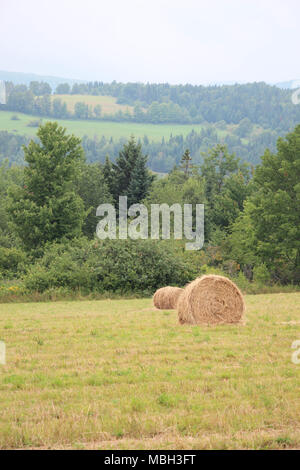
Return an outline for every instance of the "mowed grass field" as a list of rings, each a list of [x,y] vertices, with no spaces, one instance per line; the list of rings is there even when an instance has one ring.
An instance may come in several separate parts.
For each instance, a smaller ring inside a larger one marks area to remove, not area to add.
[[[185,136],[193,130],[200,132],[203,126],[199,125],[179,125],[163,124],[159,125],[151,124],[144,124],[125,122],[119,123],[115,122],[103,121],[72,120],[52,119],[42,118],[42,123],[53,120],[58,122],[59,124],[67,129],[68,133],[72,133],[80,137],[86,135],[92,138],[95,136],[118,139],[122,137],[129,138],[132,134],[137,138],[143,138],[146,134],[150,141],[161,141],[162,138],[169,139],[170,135],[183,135]],[[33,116],[16,112],[0,111],[0,131],[6,131],[18,134],[34,137],[38,129],[34,127],[28,127],[28,122],[40,120],[38,116]],[[20,120],[12,120],[11,117],[17,115]]]
[[[133,113],[133,107],[128,105],[123,105],[117,104],[117,98],[110,96],[78,95],[72,95],[67,94],[63,95],[51,95],[52,101],[57,98],[66,103],[68,111],[73,113],[75,106],[76,102],[82,102],[86,104],[93,110],[96,105],[101,105],[102,115],[108,114],[111,115],[115,114],[119,111]]]
[[[176,311],[158,311],[153,308],[151,299],[12,304],[0,304],[0,339],[6,342],[8,364],[0,366],[0,448],[186,449],[232,449],[241,448],[264,449],[300,448],[300,365],[293,365],[291,343],[300,338],[300,293],[246,296],[247,322],[244,326],[191,327],[178,325]]]

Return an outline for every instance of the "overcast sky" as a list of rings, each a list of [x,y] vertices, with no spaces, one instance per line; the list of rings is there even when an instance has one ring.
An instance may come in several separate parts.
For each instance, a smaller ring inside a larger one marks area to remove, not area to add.
[[[27,72],[88,80],[158,82],[203,84],[228,81],[265,81],[274,83],[287,80],[300,78],[299,37],[300,0],[83,0],[0,0],[0,70]]]

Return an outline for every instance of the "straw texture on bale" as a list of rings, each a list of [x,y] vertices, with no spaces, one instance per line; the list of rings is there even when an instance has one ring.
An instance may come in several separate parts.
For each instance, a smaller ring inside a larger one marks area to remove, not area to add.
[[[153,299],[154,306],[159,309],[176,309],[178,300],[180,296],[183,292],[184,290],[180,288],[167,286],[159,289],[155,292]]]
[[[242,294],[236,285],[230,280],[225,277],[216,275],[206,275],[195,280],[186,286],[178,301],[178,316],[180,324],[211,324],[238,323],[242,321],[243,315],[245,310],[245,306]]]

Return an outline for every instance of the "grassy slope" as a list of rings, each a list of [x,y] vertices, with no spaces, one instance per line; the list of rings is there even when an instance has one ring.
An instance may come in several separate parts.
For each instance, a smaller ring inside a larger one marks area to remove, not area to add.
[[[76,102],[83,102],[93,109],[96,105],[101,104],[102,114],[114,114],[120,111],[124,112],[128,111],[132,113],[134,107],[126,105],[121,105],[116,103],[117,99],[111,96],[105,96],[83,95],[51,95],[51,99],[59,98],[63,102],[67,103],[67,109],[73,113]]]
[[[300,448],[300,367],[291,362],[291,343],[300,338],[300,293],[247,296],[247,326],[189,327],[178,326],[175,312],[154,311],[150,299],[131,300],[14,304],[0,304],[0,338],[7,343],[7,366],[0,366],[0,448],[46,447],[67,448],[168,448],[187,449],[210,448]]]
[[[103,135],[108,138],[112,137],[116,139],[123,137],[128,138],[132,134],[138,138],[147,135],[150,140],[159,141],[164,137],[168,139],[171,134],[176,135],[186,135],[193,130],[200,132],[202,125],[168,125],[170,124],[161,125],[130,123],[117,123],[105,121],[67,120],[52,119],[58,122],[70,132],[80,137],[87,135],[91,137],[96,135],[100,137]],[[27,124],[31,121],[40,119],[36,116],[32,116],[20,113],[4,111],[0,111],[0,131],[7,131],[29,136],[34,136],[38,128],[27,127]],[[11,119],[12,115],[16,115],[21,119],[16,121]],[[42,123],[50,120],[43,118]]]

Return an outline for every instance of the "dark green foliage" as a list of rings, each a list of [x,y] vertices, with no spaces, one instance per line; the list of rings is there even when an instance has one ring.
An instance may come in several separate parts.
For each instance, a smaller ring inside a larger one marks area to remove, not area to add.
[[[164,246],[156,242],[143,240],[134,241],[130,240],[121,240],[89,241],[82,239],[63,245],[53,245],[46,249],[44,256],[30,269],[25,277],[25,285],[28,290],[42,292],[48,289],[62,286],[72,289],[80,288],[84,291],[110,292],[125,293],[131,292],[140,293],[151,293],[164,284],[183,285],[190,280],[191,276],[187,265]]]
[[[20,249],[13,247],[7,248],[9,247],[0,246],[0,278],[5,277],[3,278],[10,279],[17,278],[21,276],[25,270],[26,265],[28,262],[27,258],[26,253]]]
[[[207,202],[205,220],[206,239],[210,239],[213,233],[216,228],[225,229],[236,219],[243,207],[243,203],[249,192],[249,171],[247,165],[241,164],[238,158],[233,154],[229,154],[227,147],[223,145],[218,145],[202,156],[204,160],[201,168],[201,173],[205,180],[205,194]]]
[[[79,119],[87,119],[89,116],[89,110],[88,105],[83,102],[77,102],[75,103],[74,112],[74,116]]]
[[[206,152],[217,144],[221,142],[227,146],[230,153],[235,153],[242,161],[246,161],[254,165],[260,162],[260,158],[267,147],[274,152],[276,148],[276,141],[279,136],[276,132],[267,131],[252,135],[248,142],[242,141],[239,137],[229,134],[224,138],[220,138],[217,133],[217,126],[207,126],[199,132],[192,131],[185,137],[181,135],[172,136],[168,139],[162,138],[161,142],[150,141],[146,135],[141,142],[139,139],[137,142],[142,144],[142,152],[148,156],[147,164],[153,171],[166,173],[171,171],[175,164],[179,165],[183,154],[186,148],[188,148],[194,163],[196,167],[203,162],[203,158],[202,154]],[[126,142],[124,137],[117,139],[101,137],[90,138],[85,135],[82,140],[82,145],[88,162],[97,162],[104,163],[107,155],[109,155],[113,162]],[[2,152],[12,162],[22,163],[23,159],[23,152],[21,148],[22,144],[28,140],[25,136],[19,136],[12,133],[0,132],[0,159]],[[53,115],[58,118],[68,117],[68,112],[66,107],[58,97],[53,100]]]
[[[192,160],[189,149],[186,149],[181,159],[180,166],[179,168],[184,172],[185,178],[187,178],[191,175],[193,166],[192,164]]]
[[[62,83],[58,85],[57,84],[56,90],[56,94],[69,94],[70,92],[70,85],[67,83]]]
[[[294,106],[291,100],[291,90],[284,90],[277,87],[268,85],[262,82],[228,86],[212,86],[176,85],[164,84],[118,83],[88,82],[90,83],[74,84],[71,91],[72,94],[110,95],[116,97],[118,103],[135,106],[134,119],[140,122],[192,122],[197,123],[205,121],[212,123],[221,121],[238,124],[246,117],[252,124],[258,124],[266,128],[279,129],[286,132],[300,121],[300,107]],[[249,131],[243,123],[240,131],[243,136]],[[147,108],[146,112],[142,112],[142,107]]]
[[[16,187],[11,189],[8,211],[16,233],[22,241],[27,250],[35,249],[50,241],[56,241],[65,237],[70,239],[80,235],[84,216],[83,200],[75,193],[75,184],[79,174],[80,164],[83,160],[83,152],[80,146],[80,139],[65,134],[65,129],[59,127],[57,123],[49,122],[39,128],[37,135],[41,142],[30,141],[28,147],[24,147],[25,160],[28,164],[24,171],[24,188]]]
[[[102,171],[105,183],[107,184],[107,186],[111,192],[113,189],[113,168],[110,160],[107,154],[105,158],[105,163],[103,166]]]
[[[61,101],[61,99],[59,98],[55,98],[52,103],[52,115],[56,118],[62,118],[62,119],[70,117],[68,112],[66,103]]]
[[[11,164],[22,164],[24,161],[24,154],[22,146],[27,144],[30,140],[26,137],[4,131],[0,131],[0,162],[7,160]]]
[[[300,282],[300,213],[299,209],[300,195],[300,126],[297,126],[294,132],[287,135],[285,139],[278,139],[277,152],[274,154],[267,150],[262,158],[262,164],[257,168],[254,179],[255,190],[245,205],[245,210],[233,226],[230,245],[240,263],[253,265],[264,263],[272,274],[273,279],[283,282]]]
[[[128,205],[130,205],[138,203],[145,199],[149,192],[152,184],[154,180],[154,175],[151,175],[146,165],[147,161],[147,157],[140,154],[137,159],[134,167],[132,171],[131,176],[130,182],[128,188]]]
[[[130,83],[125,84],[114,82],[107,84],[100,82],[89,82],[91,83],[74,84],[71,91],[72,94],[106,95],[116,97],[118,103],[134,106],[134,113],[120,112],[108,118],[117,121],[130,121],[156,123],[215,123],[223,121],[228,124],[240,124],[236,131],[239,137],[247,137],[253,124],[281,132],[287,132],[300,121],[300,107],[292,104],[291,97],[292,91],[282,89],[262,83],[253,83],[241,85],[225,86],[205,86]],[[48,96],[50,86],[42,82],[32,82],[29,89],[24,85],[9,86],[10,91],[6,109],[28,113],[35,112],[35,96]],[[74,115],[84,119],[95,118],[81,103]],[[57,94],[71,92],[67,84],[62,84],[57,87]],[[49,115],[47,108],[43,107],[44,115]],[[101,119],[101,114],[97,112],[96,119]]]
[[[112,166],[113,170],[112,175],[112,183],[111,187],[115,202],[118,202],[119,196],[129,196],[130,204],[139,202],[146,197],[148,193],[153,180],[146,167],[147,157],[142,154],[141,144],[136,144],[134,137],[132,136],[128,143],[123,146],[116,161]]]
[[[83,201],[86,213],[86,217],[82,229],[82,233],[88,237],[93,238],[95,234],[97,224],[99,220],[96,216],[96,210],[99,205],[105,203],[112,203],[113,200],[108,188],[103,171],[98,164],[93,164],[89,165],[83,164],[81,170],[78,186],[78,191],[79,195]]]
[[[50,95],[52,91],[52,90],[49,84],[45,82],[31,81],[29,87],[30,91],[36,96],[46,95]]]

